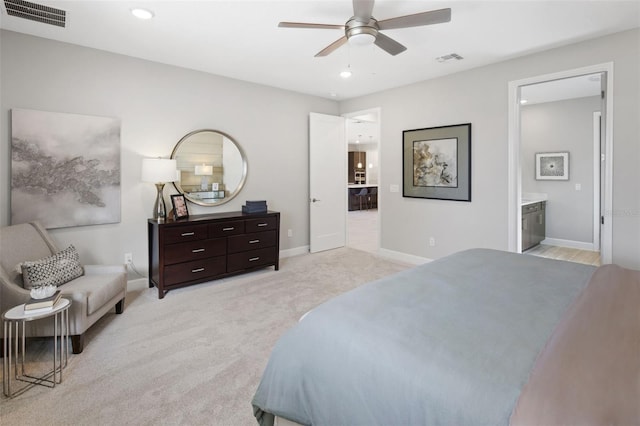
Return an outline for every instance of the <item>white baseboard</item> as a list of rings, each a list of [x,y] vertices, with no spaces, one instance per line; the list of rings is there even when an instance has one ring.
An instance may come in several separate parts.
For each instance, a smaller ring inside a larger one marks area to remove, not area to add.
[[[434,259],[426,258],[405,253],[384,249],[380,248],[377,253],[382,257],[397,261],[414,265],[419,265],[430,262]]]
[[[589,242],[584,242],[568,240],[551,238],[546,238],[540,243],[542,244],[561,247],[573,248],[583,250],[595,251],[593,243]]]
[[[282,250],[279,252],[280,258],[285,258],[309,253],[309,246],[308,245],[285,250]]]
[[[128,290],[141,289],[148,288],[148,282],[149,282],[148,278],[144,277],[145,278],[140,278],[129,280],[127,282],[127,288]]]
[[[396,261],[413,265],[418,265],[430,262],[433,260],[431,259],[422,257],[385,249],[379,249],[377,254],[381,257]],[[303,246],[280,251],[280,257],[283,258],[306,254],[309,254],[309,245]]]

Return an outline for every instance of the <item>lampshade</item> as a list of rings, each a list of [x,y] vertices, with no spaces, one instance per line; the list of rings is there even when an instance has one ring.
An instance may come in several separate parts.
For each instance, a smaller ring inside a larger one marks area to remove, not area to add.
[[[142,164],[142,181],[153,183],[163,183],[175,181],[177,176],[176,173],[177,167],[176,160],[172,159],[152,158],[144,158]]]
[[[208,166],[204,164],[200,165],[196,165],[195,168],[195,172],[194,174],[198,176],[208,176],[213,175],[213,167],[210,165]]]

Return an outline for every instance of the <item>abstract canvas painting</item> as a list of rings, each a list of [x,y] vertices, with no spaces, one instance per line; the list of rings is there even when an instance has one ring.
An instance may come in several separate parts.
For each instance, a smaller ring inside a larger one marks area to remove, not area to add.
[[[457,139],[449,138],[451,139],[442,139],[422,141],[414,141],[414,156],[413,160],[414,170],[414,186],[433,187],[457,187]]]
[[[48,229],[120,222],[121,209],[120,186],[120,120],[115,118],[19,109],[12,109],[11,222],[15,224],[38,220]]]

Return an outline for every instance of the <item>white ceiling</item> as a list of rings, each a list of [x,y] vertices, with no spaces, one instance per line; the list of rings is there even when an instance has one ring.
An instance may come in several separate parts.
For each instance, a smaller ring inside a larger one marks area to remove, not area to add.
[[[607,0],[535,1],[473,1],[377,0],[372,14],[379,20],[448,7],[452,9],[452,22],[429,26],[383,31],[409,49],[394,57],[374,46],[357,48],[345,45],[327,57],[315,58],[316,53],[343,35],[342,30],[321,30],[278,28],[278,21],[295,21],[343,25],[352,15],[352,0],[211,0],[189,1],[151,0],[121,1],[117,0],[79,1],[40,0],[35,2],[67,10],[67,28],[61,28],[7,16],[3,1],[0,28],[94,48],[318,96],[342,100],[412,83],[640,26],[640,2]],[[130,8],[143,7],[155,12],[154,20],[142,21],[130,15]],[[434,58],[452,53],[460,54],[465,60],[439,63]],[[337,74],[349,65],[354,75],[345,81]]]
[[[561,100],[579,98],[599,95],[602,89],[601,84],[601,77],[599,73],[556,80],[525,86],[521,88],[521,100],[526,100],[525,105],[529,105],[546,102],[552,102]]]

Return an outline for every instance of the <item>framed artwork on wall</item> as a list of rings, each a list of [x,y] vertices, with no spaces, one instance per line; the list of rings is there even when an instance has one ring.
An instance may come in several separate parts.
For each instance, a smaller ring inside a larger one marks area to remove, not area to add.
[[[182,194],[175,194],[171,195],[171,199],[174,211],[174,218],[176,219],[187,218],[189,215],[185,196]]]
[[[569,180],[569,152],[556,152],[552,153],[535,153],[535,160],[536,180]]]
[[[403,131],[403,197],[435,199],[471,202],[471,123],[461,124]]]

